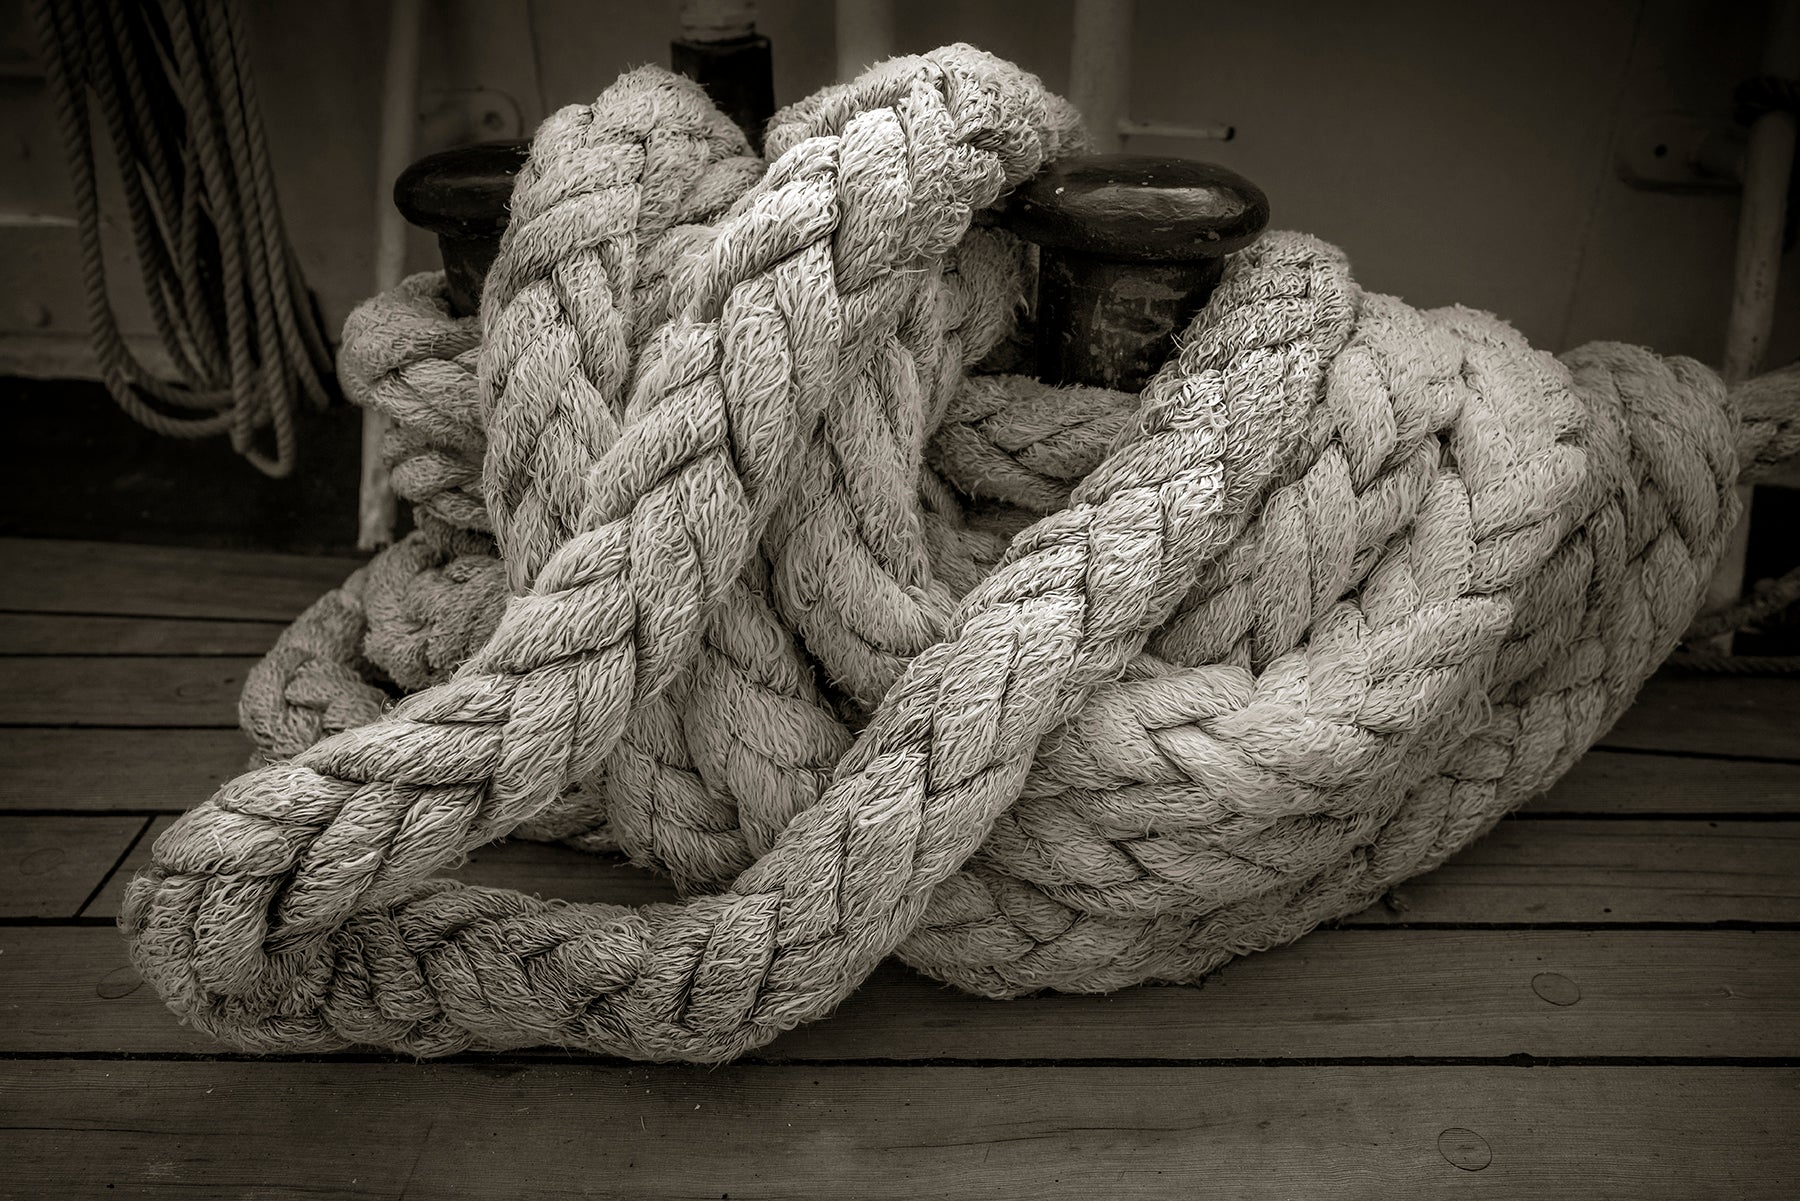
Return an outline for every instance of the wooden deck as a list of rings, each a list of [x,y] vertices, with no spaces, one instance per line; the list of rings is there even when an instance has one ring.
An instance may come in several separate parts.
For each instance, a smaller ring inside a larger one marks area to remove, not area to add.
[[[161,828],[243,764],[234,700],[244,673],[289,617],[348,572],[349,560],[12,540],[0,552],[0,1197],[831,1197],[1116,1197],[1791,1197],[1800,1194],[1800,681],[1665,676],[1570,778],[1440,871],[1407,885],[1387,903],[1291,947],[1230,965],[1203,989],[1143,988],[1104,998],[1047,997],[1004,1004],[967,999],[890,964],[832,1019],[784,1037],[752,1061],[705,1071],[536,1052],[422,1063],[371,1054],[263,1059],[229,1054],[178,1025],[128,967],[114,921],[121,886]],[[574,899],[637,901],[671,895],[662,883],[626,867],[555,847],[515,843],[478,852],[463,876]]]

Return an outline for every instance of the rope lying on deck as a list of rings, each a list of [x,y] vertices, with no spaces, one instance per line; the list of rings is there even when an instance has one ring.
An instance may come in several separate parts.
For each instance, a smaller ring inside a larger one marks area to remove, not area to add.
[[[1016,244],[970,219],[1079,140],[1073,114],[1024,72],[963,46],[893,62],[782,113],[769,129],[767,171],[691,85],[647,68],[540,129],[484,299],[481,331],[449,319],[430,276],[370,303],[345,331],[348,390],[396,415],[395,476],[423,513],[422,528],[303,616],[245,695],[245,719],[278,761],[232,781],[162,836],[122,915],[138,968],[181,1016],[242,1047],[307,1051],[362,1043],[422,1054],[551,1043],[649,1059],[725,1060],[832,1009],[888,954],[986,996],[1196,979],[1231,956],[1288,941],[1441,861],[1557,777],[1618,715],[1691,618],[1735,513],[1732,484],[1794,448],[1796,408],[1790,388],[1737,421],[1718,378],[1699,364],[1613,344],[1543,355],[1494,317],[1458,308],[1424,312],[1357,288],[1339,252],[1304,235],[1272,234],[1236,256],[1172,360],[1137,398],[968,373],[1004,336],[1027,277]],[[562,903],[430,878],[435,871],[527,822],[659,865],[698,896],[640,910]],[[389,708],[380,675],[417,690]]]

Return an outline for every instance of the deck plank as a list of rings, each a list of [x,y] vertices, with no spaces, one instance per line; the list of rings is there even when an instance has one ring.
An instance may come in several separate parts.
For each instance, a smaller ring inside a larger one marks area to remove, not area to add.
[[[142,657],[0,657],[0,725],[225,728],[237,726],[237,700],[246,674],[258,658],[229,656],[204,658],[148,656]]]
[[[125,655],[260,655],[268,650],[285,627],[278,622],[61,615],[57,614],[0,613],[0,655],[57,655],[80,656]]]
[[[131,816],[91,816],[69,817],[0,815],[0,918],[71,918],[77,916],[87,898],[108,878],[115,864],[149,823],[147,818]]]
[[[1800,761],[1800,677],[1713,675],[1669,670],[1652,677],[1617,725],[1597,743],[1600,747]]]
[[[53,729],[0,727],[0,808],[63,808],[87,810],[182,811],[203,799],[221,783],[244,771],[251,745],[241,734],[229,729]],[[1596,750],[1586,755],[1554,789],[1524,806],[1526,813],[1568,815],[1639,815],[1698,816],[1717,813],[1800,816],[1800,764],[1691,758]]]
[[[1791,1125],[1800,1071],[1733,1068],[1597,1066],[1556,1068],[1391,1066],[1058,1068],[861,1066],[624,1067],[598,1064],[164,1063],[47,1061],[3,1065],[0,1197],[317,1197],[542,1198],[599,1193],[643,1199],[708,1196],[829,1198],[1192,1196],[1196,1190],[1242,1198],[1343,1195],[1438,1199],[1476,1190],[1496,1197],[1783,1197],[1800,1165]]]
[[[0,724],[227,726],[236,724],[236,691],[255,656],[184,661],[175,657],[10,658],[0,661],[6,705],[0,712]],[[1800,681],[1732,679],[1737,691],[1713,688],[1720,681],[1707,677],[1667,677],[1652,681],[1643,698],[1599,744],[1601,748],[1662,751],[1800,762],[1800,721],[1795,720]],[[187,678],[232,672],[231,681],[199,695],[182,694],[157,685],[169,672]]]
[[[1386,900],[1346,920],[1347,925],[1493,924],[1800,923],[1800,821],[1510,820],[1433,872],[1404,883]],[[510,888],[571,901],[638,905],[674,901],[676,893],[668,880],[609,856],[594,856],[557,845],[520,840],[478,848],[452,876],[473,884]],[[151,843],[175,819],[160,816],[83,915],[115,917],[125,880],[148,862]]]
[[[51,653],[63,648],[82,655],[259,653],[272,642],[279,626],[354,567],[356,560],[0,538],[0,609],[17,610],[0,616],[0,653]],[[1800,761],[1800,723],[1792,719],[1800,685],[1795,679],[1720,676],[1670,671],[1654,677],[1615,728],[1600,740],[1600,747],[1771,760]],[[147,621],[138,626],[117,617],[234,619],[223,622]],[[104,686],[107,667],[96,667],[96,684]],[[232,715],[221,709],[216,721],[230,725]]]
[[[62,809],[80,811],[178,812],[192,807],[246,767],[252,744],[236,729],[169,730],[0,728],[0,811],[22,809]]]
[[[1434,871],[1401,884],[1388,899],[1350,920],[1359,923],[1463,923],[1800,922],[1800,821],[1592,821],[1573,819],[1553,821],[1509,820]]]
[[[55,540],[0,538],[0,610],[45,613],[79,613],[133,616],[229,618],[289,621],[321,594],[342,582],[363,560],[346,557],[322,557]]]
[[[777,1060],[1133,1061],[1401,1057],[1800,1057],[1800,932],[1621,930],[1596,931],[1323,930],[1293,945],[1235,961],[1198,988],[1144,987],[1100,997],[1049,995],[1002,1004],[964,996],[894,963],[886,964],[829,1018],[782,1036],[756,1057]],[[230,1049],[178,1023],[129,966],[120,934],[106,927],[0,929],[0,1054],[218,1054]]]
[[[1587,753],[1549,792],[1525,804],[1521,813],[1581,815],[1596,814],[1695,816],[1726,813],[1800,816],[1800,763],[1710,759],[1596,749]]]

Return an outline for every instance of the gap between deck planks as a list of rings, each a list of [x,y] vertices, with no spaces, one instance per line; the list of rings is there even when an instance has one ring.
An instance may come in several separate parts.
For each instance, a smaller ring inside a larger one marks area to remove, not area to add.
[[[1800,1071],[1722,1067],[1493,1067],[1321,1066],[1293,1072],[1254,1067],[941,1067],[730,1066],[711,1070],[581,1065],[63,1062],[12,1064],[13,1084],[0,1098],[1,1197],[83,1196],[438,1198],[501,1195],[520,1200],[593,1194],[652,1198],[836,1196],[875,1201],[933,1196],[1007,1198],[1223,1195],[1242,1199],[1334,1195],[1440,1199],[1467,1190],[1508,1197],[1777,1197],[1800,1169],[1800,1149],[1787,1122]]]

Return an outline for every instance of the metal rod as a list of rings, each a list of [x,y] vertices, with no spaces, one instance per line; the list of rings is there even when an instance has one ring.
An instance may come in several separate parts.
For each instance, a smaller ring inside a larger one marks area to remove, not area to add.
[[[1116,153],[1121,147],[1120,129],[1128,119],[1129,107],[1133,0],[1075,0],[1070,67],[1069,99],[1085,118],[1093,151],[1100,154]]]
[[[1728,386],[1748,378],[1760,370],[1772,329],[1786,217],[1788,188],[1795,158],[1796,118],[1791,112],[1771,111],[1759,117],[1751,130],[1744,165],[1744,183],[1739,219],[1732,301],[1724,352],[1723,375]],[[1747,487],[1738,489],[1743,513],[1708,586],[1703,613],[1733,604],[1742,596],[1753,490]],[[1776,0],[1771,9],[1763,62],[1764,74],[1785,78],[1800,76],[1800,0]],[[1708,641],[1709,650],[1730,654],[1733,636],[1728,633]]]
[[[382,123],[376,170],[375,288],[382,293],[398,285],[405,273],[406,223],[392,201],[391,182],[404,170],[412,156],[419,70],[422,0],[392,0],[383,88]],[[393,542],[396,522],[396,501],[381,453],[388,426],[384,415],[365,407],[362,416],[362,429],[357,546],[364,550],[374,550]]]

